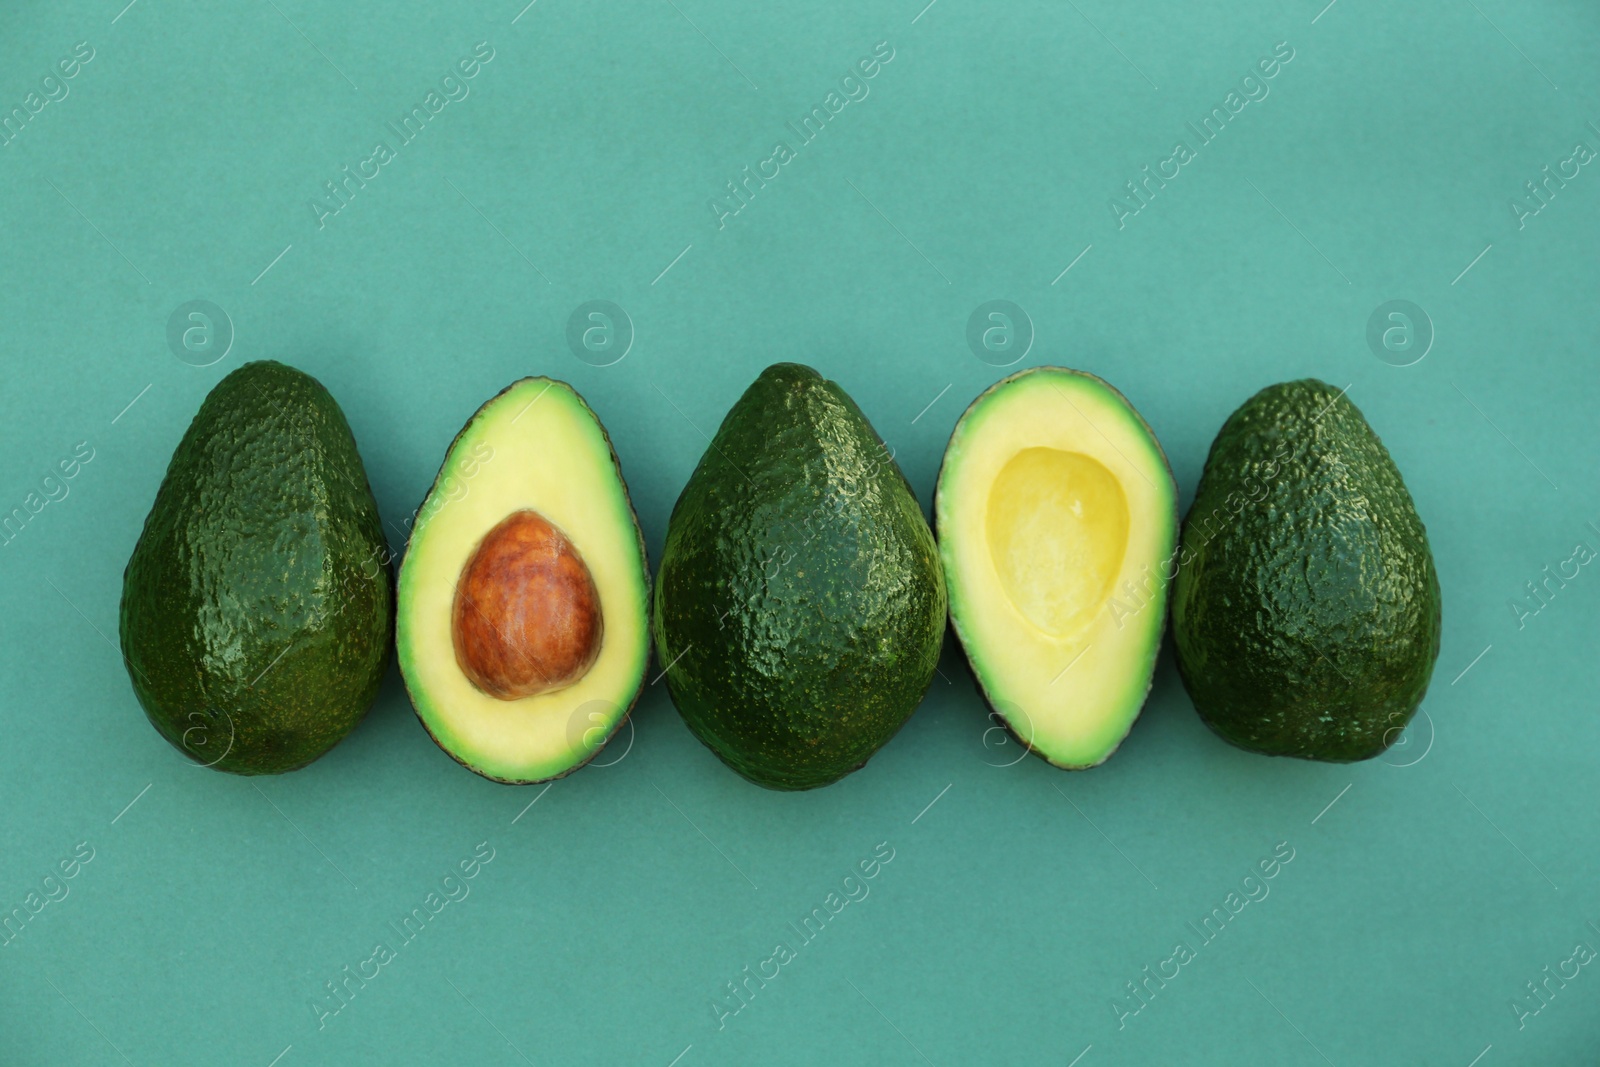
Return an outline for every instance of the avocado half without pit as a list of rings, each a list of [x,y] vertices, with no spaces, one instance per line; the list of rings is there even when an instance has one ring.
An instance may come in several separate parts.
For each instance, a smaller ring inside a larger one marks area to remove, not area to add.
[[[1075,769],[1093,767],[1108,758],[1127,735],[1149,692],[1163,628],[1177,524],[1175,484],[1163,452],[1147,424],[1119,392],[1091,373],[1041,366],[1004,379],[978,397],[959,420],[945,454],[936,490],[935,517],[949,594],[951,620],[983,695],[1021,742],[1054,765]]]
[[[545,378],[525,378],[485,403],[455,438],[429,494],[417,514],[398,581],[396,642],[400,667],[417,714],[439,747],[471,770],[497,781],[521,784],[558,778],[592,759],[627,717],[642,687],[648,656],[649,579],[643,541],[615,453],[599,419],[570,385]]]

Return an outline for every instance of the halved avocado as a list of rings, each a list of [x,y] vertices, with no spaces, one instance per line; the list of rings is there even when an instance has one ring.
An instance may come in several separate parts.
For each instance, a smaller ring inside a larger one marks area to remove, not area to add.
[[[417,716],[443,750],[472,771],[497,781],[521,785],[561,777],[591,759],[627,717],[641,690],[648,661],[649,572],[641,533],[610,438],[591,409],[569,385],[544,377],[522,378],[483,405],[456,437],[416,518],[398,580],[396,641],[399,664]]]
[[[1128,733],[1148,694],[1165,621],[1177,527],[1176,488],[1163,452],[1147,424],[1120,393],[1094,374],[1041,366],[1008,377],[981,394],[960,418],[945,453],[936,490],[936,524],[949,594],[951,619],[980,688],[1020,741],[1054,765],[1077,770],[1097,765],[1109,757]]]

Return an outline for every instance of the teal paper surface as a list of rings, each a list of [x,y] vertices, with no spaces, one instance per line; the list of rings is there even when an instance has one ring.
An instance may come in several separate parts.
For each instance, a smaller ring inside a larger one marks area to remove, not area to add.
[[[1600,1046],[1600,856],[1595,849],[1599,578],[1578,548],[1600,549],[1597,243],[1600,239],[1600,9],[1577,0],[1190,4],[891,2],[761,5],[712,0],[355,4],[17,1],[0,32],[1,513],[15,516],[1,546],[0,745],[0,1060],[7,1064],[639,1063],[644,1064],[1587,1064]],[[780,795],[743,782],[689,735],[658,682],[596,764],[546,789],[502,787],[465,772],[427,739],[394,672],[364,724],[318,763],[283,778],[241,779],[192,766],[155,734],[136,703],[115,646],[122,572],[176,443],[210,387],[252,358],[282,359],[321,379],[348,415],[396,550],[455,432],[488,396],[530,373],[569,380],[607,423],[656,565],[671,505],[727,409],[768,362],[803,361],[842,383],[892,448],[926,510],[949,430],[969,400],[1012,369],[1054,363],[1098,373],[1127,395],[1161,438],[1187,508],[1214,432],[1261,386],[1313,375],[1347,390],[1393,454],[1427,526],[1444,594],[1444,642],[1428,698],[1400,747],[1354,767],[1262,758],[1227,747],[1199,722],[1164,650],[1146,711],[1110,763],[1078,774],[1025,757],[986,714],[953,642],[918,714],[864,769],[828,789]]]

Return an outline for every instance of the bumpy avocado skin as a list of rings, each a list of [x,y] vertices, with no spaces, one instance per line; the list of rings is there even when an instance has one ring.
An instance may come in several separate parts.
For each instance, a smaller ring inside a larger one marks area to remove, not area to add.
[[[304,766],[323,754],[355,728],[377,695],[393,645],[393,571],[376,504],[348,424],[334,399],[316,379],[278,362],[260,360],[237,368],[213,388],[179,443],[125,572],[120,617],[121,645],[136,696],[160,734],[195,762],[238,774],[280,774]]]
[[[652,630],[672,698],[690,729],[737,773],[768,788],[794,790],[826,786],[858,768],[904,724],[925,694],[937,667],[946,622],[947,596],[938,549],[913,493],[890,453],[848,394],[807,366],[777,363],[762,373],[730,411],[673,508],[655,592]]]
[[[1235,411],[1214,440],[1184,531],[1171,610],[1179,672],[1202,720],[1224,739],[1248,751],[1347,763],[1378,755],[1397,739],[1424,697],[1440,646],[1442,596],[1424,527],[1390,455],[1353,403],[1328,384],[1310,378],[1266,387]]]

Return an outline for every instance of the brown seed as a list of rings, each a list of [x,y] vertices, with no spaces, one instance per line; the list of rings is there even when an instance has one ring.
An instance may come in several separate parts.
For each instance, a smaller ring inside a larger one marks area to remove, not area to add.
[[[452,632],[457,664],[479,690],[507,701],[567,687],[584,676],[598,657],[604,628],[599,595],[587,565],[563,532],[535,511],[524,509],[510,514],[486,534],[461,570],[452,607]]]

